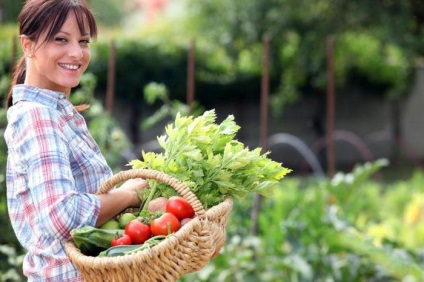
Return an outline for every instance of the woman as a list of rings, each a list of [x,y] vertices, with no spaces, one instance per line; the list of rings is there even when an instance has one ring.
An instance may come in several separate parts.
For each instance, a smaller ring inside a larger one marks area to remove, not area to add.
[[[9,215],[18,240],[27,251],[23,267],[24,273],[30,281],[82,281],[81,276],[65,254],[64,242],[70,239],[70,230],[86,225],[99,226],[126,208],[140,204],[137,192],[142,192],[148,183],[141,179],[127,181],[120,188],[103,195],[94,195],[100,185],[113,174],[95,142],[88,131],[84,119],[69,101],[70,90],[79,84],[81,76],[87,68],[90,58],[90,40],[96,37],[97,29],[94,17],[84,0],[27,0],[18,18],[21,44],[24,56],[17,65],[7,103],[8,107],[8,125],[4,136],[8,145],[7,178],[7,192]]]

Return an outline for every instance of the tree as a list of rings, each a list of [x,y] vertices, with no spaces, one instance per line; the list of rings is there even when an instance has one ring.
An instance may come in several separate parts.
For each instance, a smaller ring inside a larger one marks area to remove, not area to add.
[[[403,72],[402,76],[407,82],[412,76],[412,71],[416,58],[424,55],[423,25],[424,21],[424,3],[418,0],[398,1],[337,0],[318,0],[314,1],[298,0],[237,0],[233,1],[217,0],[187,0],[187,9],[192,18],[192,25],[197,29],[199,37],[205,37],[225,47],[228,53],[235,61],[240,60],[244,50],[249,50],[266,35],[270,37],[273,51],[272,66],[274,75],[281,74],[279,86],[273,90],[277,97],[273,102],[280,108],[288,102],[295,101],[301,92],[314,94],[325,90],[325,47],[326,36],[332,35],[348,44],[347,40],[354,42],[356,36],[363,35],[362,39],[378,45],[374,52],[380,53],[378,65],[390,67],[386,48],[395,49],[404,65],[397,65]],[[408,84],[399,80],[400,85],[394,85],[392,81],[384,81],[382,77],[368,81],[375,84],[386,97],[401,97],[407,93]],[[358,71],[358,62],[348,61],[348,53],[338,59],[342,61],[339,66],[339,80],[346,84],[352,73]],[[368,79],[368,73],[353,76]],[[367,69],[360,66],[359,71]],[[259,54],[256,62],[260,62]],[[371,52],[366,49],[361,52]],[[393,78],[387,76],[386,80]]]

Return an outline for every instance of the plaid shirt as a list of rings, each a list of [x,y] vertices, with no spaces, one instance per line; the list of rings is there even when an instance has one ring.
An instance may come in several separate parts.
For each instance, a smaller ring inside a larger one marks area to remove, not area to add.
[[[64,241],[70,239],[70,231],[75,228],[87,225],[94,226],[99,213],[100,201],[94,194],[99,187],[112,173],[97,145],[89,133],[84,119],[74,108],[63,93],[42,89],[27,85],[16,85],[13,90],[13,106],[9,108],[7,115],[8,125],[4,135],[8,148],[7,173],[6,171],[8,209],[12,225],[18,239],[27,252],[23,265],[24,273],[31,281],[82,281],[80,275],[68,258],[64,249]]]

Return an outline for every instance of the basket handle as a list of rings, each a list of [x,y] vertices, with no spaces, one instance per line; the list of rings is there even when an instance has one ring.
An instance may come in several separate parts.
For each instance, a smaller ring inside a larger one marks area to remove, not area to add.
[[[201,203],[193,192],[184,184],[175,178],[162,172],[150,169],[128,169],[130,170],[121,171],[114,175],[103,183],[98,190],[97,194],[104,194],[108,192],[114,188],[117,184],[127,180],[136,178],[153,179],[166,184],[173,188],[178,194],[188,201],[193,208],[197,216],[201,219],[205,218],[205,211]]]

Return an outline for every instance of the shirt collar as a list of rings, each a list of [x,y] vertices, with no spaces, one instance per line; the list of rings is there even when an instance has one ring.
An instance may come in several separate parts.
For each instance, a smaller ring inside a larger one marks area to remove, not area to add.
[[[19,84],[14,86],[13,91],[13,105],[20,101],[31,101],[35,102],[51,107],[56,108],[59,101],[60,100],[66,99],[66,95],[63,93],[46,89],[42,89],[31,85]]]

